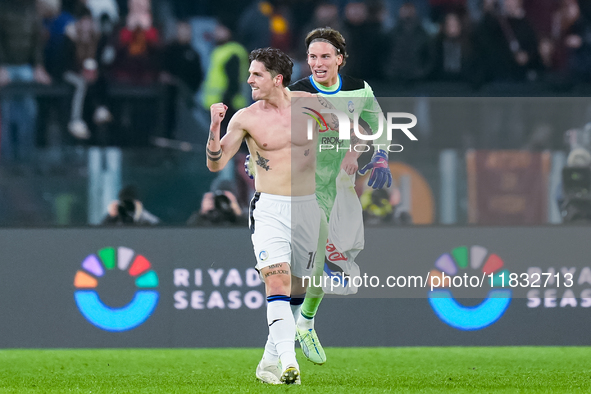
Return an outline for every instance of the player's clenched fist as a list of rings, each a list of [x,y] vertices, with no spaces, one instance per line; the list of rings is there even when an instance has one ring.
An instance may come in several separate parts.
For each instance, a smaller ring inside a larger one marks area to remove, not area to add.
[[[228,108],[228,106],[222,103],[216,103],[211,105],[210,109],[211,117],[211,121],[212,125],[219,125],[224,118]]]

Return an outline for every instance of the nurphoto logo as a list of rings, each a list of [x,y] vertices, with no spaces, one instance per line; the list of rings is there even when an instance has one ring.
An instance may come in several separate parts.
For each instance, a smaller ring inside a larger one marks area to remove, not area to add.
[[[383,113],[379,113],[379,126],[377,131],[373,134],[367,135],[359,131],[359,113],[353,113],[353,131],[356,137],[363,141],[373,141],[379,138],[386,128],[387,137],[390,142],[392,139],[393,130],[400,130],[412,141],[417,141],[417,138],[409,129],[417,125],[417,120],[416,116],[410,113],[400,112],[388,112],[385,117]],[[337,117],[338,123],[339,141],[351,139],[351,122],[349,116],[345,113],[341,111],[333,109],[323,109],[319,112],[306,107],[316,115],[305,113],[313,119],[308,119],[307,128],[307,138],[312,141],[314,130],[314,121],[319,124],[319,132],[324,132],[330,129],[322,114],[331,114]],[[370,150],[370,145],[366,144],[356,144],[347,148],[332,144],[322,143],[319,146],[319,151],[336,149],[337,150],[344,149],[349,151],[354,150],[357,152],[366,152]],[[403,146],[399,144],[370,144],[376,149],[386,150],[390,152],[402,152]],[[394,119],[409,119],[410,123],[394,123]]]

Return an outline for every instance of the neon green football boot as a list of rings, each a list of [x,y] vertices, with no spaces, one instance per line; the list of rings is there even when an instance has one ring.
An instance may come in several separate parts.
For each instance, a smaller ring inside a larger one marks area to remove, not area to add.
[[[315,364],[320,365],[324,364],[326,361],[326,356],[322,346],[320,343],[317,335],[315,329],[306,329],[296,326],[296,335],[303,353],[307,359]]]

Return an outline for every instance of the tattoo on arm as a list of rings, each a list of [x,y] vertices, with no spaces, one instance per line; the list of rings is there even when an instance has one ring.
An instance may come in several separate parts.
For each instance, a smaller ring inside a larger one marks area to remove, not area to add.
[[[305,149],[304,156],[308,156],[310,152],[310,149],[307,149],[306,151]]]
[[[289,275],[289,271],[284,269],[283,270],[282,264],[272,264],[267,267],[267,268],[272,270],[264,274],[265,278],[273,275],[277,275],[284,274]]]
[[[268,166],[269,159],[263,158],[265,157],[260,156],[259,152],[257,152],[257,157],[256,164],[258,165],[267,171],[268,171],[271,169],[269,165]]]
[[[334,105],[328,100],[324,97],[321,96],[317,94],[317,98],[320,104],[324,107],[330,109],[336,109]]]
[[[338,130],[339,124],[338,117],[334,114],[330,114],[330,118],[328,116],[326,120],[328,128],[334,130]],[[335,109],[335,108],[330,101],[329,101],[325,98],[319,95],[316,95],[317,99],[322,106],[328,109]]]
[[[218,151],[213,151],[209,149],[209,145],[213,140],[214,142],[215,138],[213,133],[210,129],[209,134],[208,141],[206,149],[207,157],[210,161],[218,161],[221,159],[222,155],[222,151],[221,146]]]
[[[289,275],[289,271],[285,270],[275,270],[267,272],[264,276],[265,278],[274,275],[280,275],[284,274],[285,275]]]
[[[329,114],[331,115],[329,120],[328,121],[328,125],[329,129],[338,131],[339,124],[338,117],[334,114]]]
[[[317,98],[321,105],[327,108],[333,108],[333,107],[325,98],[318,95]]]
[[[207,157],[209,160],[214,161],[218,161],[221,159],[222,155],[222,151],[221,147],[218,151],[212,151],[207,147],[206,149]]]
[[[354,146],[361,143],[361,139],[355,134],[354,127],[353,123],[351,124],[350,137],[350,144]],[[360,134],[367,135],[372,134],[362,127],[358,127],[358,130]]]

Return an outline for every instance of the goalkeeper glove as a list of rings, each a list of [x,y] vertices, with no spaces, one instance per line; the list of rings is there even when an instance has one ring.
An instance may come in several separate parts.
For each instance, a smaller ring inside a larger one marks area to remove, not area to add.
[[[374,189],[379,189],[383,188],[387,181],[387,187],[390,187],[392,183],[392,176],[388,164],[388,158],[387,153],[381,150],[377,150],[374,154],[371,161],[361,169],[359,171],[359,175],[364,175],[368,170],[372,170],[369,178],[368,185]]]

